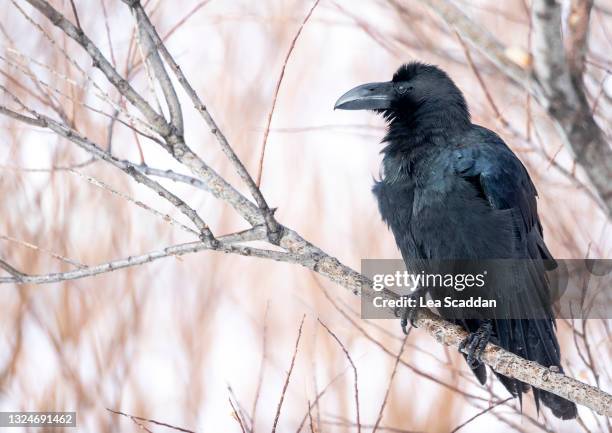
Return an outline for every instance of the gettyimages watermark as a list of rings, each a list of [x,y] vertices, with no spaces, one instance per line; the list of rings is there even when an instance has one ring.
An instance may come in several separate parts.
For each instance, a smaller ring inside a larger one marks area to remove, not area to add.
[[[429,308],[449,319],[547,319],[551,317],[569,319],[612,319],[612,260],[607,259],[525,260],[417,260],[406,262],[399,260],[366,259],[361,262],[361,271],[371,282],[371,288],[362,291],[361,312],[362,317],[372,319],[395,318],[401,309],[423,307]]]

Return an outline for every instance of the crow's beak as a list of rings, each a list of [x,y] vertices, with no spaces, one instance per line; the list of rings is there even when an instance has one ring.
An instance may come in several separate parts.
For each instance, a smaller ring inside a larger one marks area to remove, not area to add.
[[[335,104],[334,109],[355,110],[367,109],[372,110],[390,108],[391,102],[395,95],[393,82],[382,82],[380,83],[370,83],[358,86],[352,89],[340,97]]]

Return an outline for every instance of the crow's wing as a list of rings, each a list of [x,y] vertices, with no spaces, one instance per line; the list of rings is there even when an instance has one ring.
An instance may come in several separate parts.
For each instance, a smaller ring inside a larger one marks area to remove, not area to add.
[[[476,127],[466,139],[466,145],[458,147],[454,152],[455,169],[458,175],[472,183],[476,188],[480,188],[482,194],[494,209],[511,209],[515,216],[515,231],[521,242],[517,243],[517,248],[525,248],[526,251],[517,250],[517,256],[523,258],[548,260],[547,266],[554,266],[553,259],[543,240],[542,228],[537,211],[537,192],[524,166],[498,135],[491,131],[481,127]]]
[[[524,166],[498,135],[483,128],[478,128],[464,140],[465,144],[461,145],[454,152],[456,172],[462,177],[471,179],[477,178],[481,189],[484,196],[494,209],[516,209],[520,215],[522,224],[519,228],[521,234],[529,233],[535,228],[541,236],[541,227],[537,213],[537,192]]]
[[[554,267],[554,261],[544,242],[541,224],[537,213],[536,190],[524,166],[498,135],[484,128],[477,128],[463,145],[454,150],[454,161],[457,175],[469,182],[489,204],[495,210],[511,210],[516,238],[516,259],[527,259],[522,270],[530,287],[519,296],[507,298],[512,304],[509,309],[516,312],[519,318],[531,313],[542,318],[525,320],[498,320],[495,326],[501,346],[526,358],[547,366],[560,366],[560,350],[555,334],[555,326],[549,299],[549,291],[548,282],[545,276],[545,268]],[[502,380],[512,393],[520,394],[523,389],[520,384]],[[551,396],[538,390],[533,390],[538,402],[538,393],[545,403]]]
[[[494,211],[506,211],[514,232],[512,250],[509,258],[521,260],[524,267],[521,271],[529,281],[529,287],[534,293],[528,297],[532,302],[522,308],[539,307],[545,308],[549,315],[544,316],[552,321],[553,317],[548,304],[550,297],[548,284],[544,272],[546,268],[552,266],[553,259],[544,242],[541,224],[537,213],[536,190],[523,164],[496,134],[484,128],[478,127],[464,139],[464,145],[455,149],[453,154],[456,174],[469,183]]]

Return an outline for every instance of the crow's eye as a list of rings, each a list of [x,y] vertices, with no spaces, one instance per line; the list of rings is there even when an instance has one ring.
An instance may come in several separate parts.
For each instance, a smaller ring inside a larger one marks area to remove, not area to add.
[[[412,86],[408,86],[408,85],[404,83],[400,83],[396,85],[396,89],[397,93],[401,94],[405,94],[408,90],[412,90],[413,88]]]

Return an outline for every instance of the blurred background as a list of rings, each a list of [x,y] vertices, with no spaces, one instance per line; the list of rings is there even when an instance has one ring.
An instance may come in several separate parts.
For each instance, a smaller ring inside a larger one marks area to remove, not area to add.
[[[311,431],[356,432],[354,372],[340,346],[317,319],[329,327],[350,353],[358,374],[359,412],[362,429],[371,429],[386,401],[379,431],[450,432],[489,406],[509,396],[490,376],[488,389],[478,386],[457,352],[442,347],[418,329],[410,334],[394,379],[390,380],[403,337],[397,321],[367,321],[359,319],[359,299],[303,267],[254,258],[203,252],[74,281],[44,285],[0,285],[0,410],[77,410],[78,432],[138,431],[142,429],[130,419],[107,412],[106,407],[200,432],[240,430],[236,410],[249,431],[268,431],[272,427],[303,316],[304,321],[294,367],[278,422],[278,431]],[[370,112],[332,111],[336,98],[359,83],[388,80],[401,63],[417,59],[443,67],[465,93],[474,121],[498,132],[527,167],[539,192],[539,208],[549,249],[559,258],[610,258],[612,234],[608,220],[591,194],[584,174],[574,163],[546,112],[469,45],[464,45],[437,15],[418,1],[366,0],[321,0],[296,42],[279,91],[264,160],[261,188],[280,221],[355,270],[363,258],[400,258],[391,235],[380,220],[371,188],[378,171],[385,122]],[[187,234],[77,173],[88,175],[183,222],[185,218],[153,194],[104,162],[89,162],[90,156],[59,136],[3,116],[0,120],[0,257],[27,273],[59,272],[73,268],[55,254],[88,266],[192,240]],[[313,3],[305,1],[151,0],[143,2],[160,34],[249,171],[256,174],[262,139],[279,75],[291,42]],[[96,95],[103,91],[118,101],[118,95],[79,47],[22,0],[9,1],[0,10],[1,53],[0,82],[37,110],[62,120],[119,157],[165,169],[183,170],[158,146],[116,122],[109,142],[109,119],[91,108],[111,113],[113,108]],[[134,19],[120,0],[75,1],[82,28],[137,90],[155,100],[134,33]],[[610,322],[557,322],[567,374],[607,390],[612,390]],[[594,2],[584,83],[597,121],[610,137],[612,105],[612,2]],[[534,432],[610,431],[610,422],[581,407],[579,421],[559,422],[546,411],[537,413],[530,394],[521,407],[513,399],[474,419],[463,431]],[[458,0],[464,12],[506,44],[508,56],[525,68],[531,63],[529,1]],[[210,165],[244,193],[248,193],[182,91],[187,143]],[[249,227],[231,208],[201,190],[163,180],[163,184],[195,206],[217,235]],[[55,0],[50,2],[72,20],[71,2]],[[171,431],[165,427],[145,424],[153,432]]]

